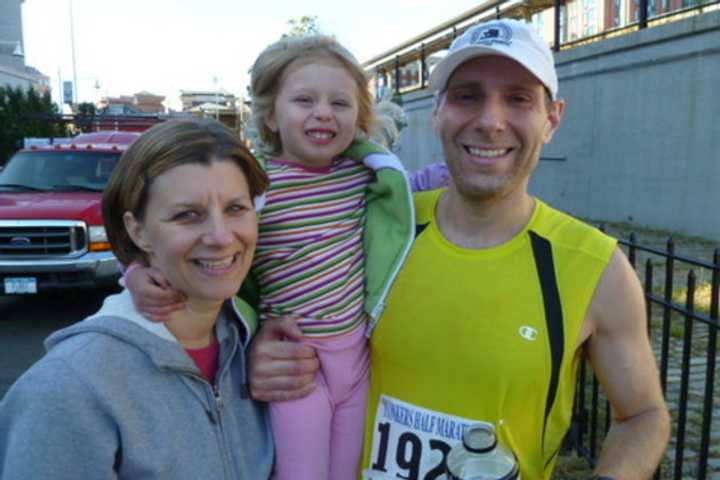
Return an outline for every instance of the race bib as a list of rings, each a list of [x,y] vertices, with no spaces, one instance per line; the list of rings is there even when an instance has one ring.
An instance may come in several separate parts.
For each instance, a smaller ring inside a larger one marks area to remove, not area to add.
[[[445,480],[446,457],[454,445],[462,441],[463,431],[472,424],[487,423],[472,419],[455,416],[427,409],[388,396],[382,395],[376,412],[372,442],[372,451],[369,468],[362,472],[366,480],[402,479],[413,480]]]

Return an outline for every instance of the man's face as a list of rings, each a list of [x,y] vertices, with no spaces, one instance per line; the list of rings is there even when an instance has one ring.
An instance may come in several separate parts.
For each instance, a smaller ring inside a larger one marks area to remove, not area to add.
[[[486,56],[469,60],[456,69],[450,78],[446,91],[442,93],[433,116],[433,125],[442,142],[447,163],[458,193],[467,199],[485,200],[526,193],[530,175],[538,163],[542,146],[550,141],[560,122],[564,106],[562,102],[548,102],[543,84],[526,69],[509,58],[498,56]]]

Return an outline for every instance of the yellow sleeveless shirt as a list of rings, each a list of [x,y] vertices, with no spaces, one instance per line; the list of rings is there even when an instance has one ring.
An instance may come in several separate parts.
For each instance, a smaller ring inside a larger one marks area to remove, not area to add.
[[[363,462],[363,478],[402,478],[432,480],[444,472],[444,459],[451,447],[461,439],[463,427],[478,420],[496,425],[499,441],[514,452],[519,460],[523,480],[549,479],[564,435],[570,425],[579,353],[575,347],[596,286],[617,245],[616,241],[598,230],[538,201],[526,229],[504,244],[488,249],[464,249],[449,242],[439,231],[434,213],[443,189],[416,195],[418,234],[410,256],[392,288],[385,311],[371,337],[371,385]]]

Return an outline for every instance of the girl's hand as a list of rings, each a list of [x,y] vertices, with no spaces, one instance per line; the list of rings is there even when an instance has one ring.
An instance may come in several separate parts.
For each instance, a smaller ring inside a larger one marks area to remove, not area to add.
[[[446,187],[450,184],[451,180],[450,174],[446,164],[444,163],[433,163],[409,174],[410,183],[413,192],[417,192],[436,189]]]
[[[127,270],[125,277],[126,288],[130,291],[135,306],[142,315],[152,321],[159,322],[165,322],[169,320],[172,313],[185,308],[185,295],[173,288],[160,271],[152,267],[136,266]]]

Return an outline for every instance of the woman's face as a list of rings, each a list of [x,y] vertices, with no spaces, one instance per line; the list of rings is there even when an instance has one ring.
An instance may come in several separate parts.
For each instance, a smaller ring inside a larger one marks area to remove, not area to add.
[[[213,160],[210,165],[190,164],[176,167],[157,177],[149,188],[145,219],[141,223],[129,211],[124,214],[125,225],[135,244],[146,253],[151,266],[160,270],[174,288],[185,293],[189,301],[220,302],[236,294],[250,267],[257,239],[257,217],[244,173],[232,160]]]

